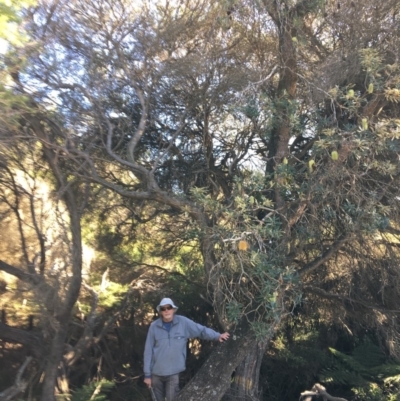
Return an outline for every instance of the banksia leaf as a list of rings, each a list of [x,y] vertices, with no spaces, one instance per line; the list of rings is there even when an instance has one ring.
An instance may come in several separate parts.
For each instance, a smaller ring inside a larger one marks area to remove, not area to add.
[[[333,160],[335,161],[338,160],[338,153],[337,151],[332,151],[331,154],[332,161]]]

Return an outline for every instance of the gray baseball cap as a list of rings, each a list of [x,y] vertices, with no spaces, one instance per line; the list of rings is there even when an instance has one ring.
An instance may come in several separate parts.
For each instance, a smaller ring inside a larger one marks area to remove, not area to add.
[[[163,298],[160,303],[156,308],[158,312],[160,312],[160,308],[161,306],[170,305],[176,310],[179,308],[173,303],[173,301],[169,298]]]

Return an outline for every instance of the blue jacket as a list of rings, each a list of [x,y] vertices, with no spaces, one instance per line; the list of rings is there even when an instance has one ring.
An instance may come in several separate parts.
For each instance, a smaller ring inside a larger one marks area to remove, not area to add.
[[[201,339],[218,341],[220,333],[196,323],[189,319],[183,316],[175,315],[169,332],[163,327],[161,317],[151,324],[147,336],[144,354],[144,371],[145,377],[149,377],[153,374],[163,376],[176,374],[185,370],[186,366],[186,353],[187,349],[186,344],[189,338],[201,338]]]

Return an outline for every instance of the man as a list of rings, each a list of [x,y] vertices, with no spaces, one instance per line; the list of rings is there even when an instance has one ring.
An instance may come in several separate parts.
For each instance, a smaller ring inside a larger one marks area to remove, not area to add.
[[[153,322],[150,326],[147,336],[144,354],[144,373],[145,377],[144,381],[148,387],[152,387],[157,401],[172,401],[179,390],[179,373],[185,370],[186,358],[186,344],[189,338],[198,338],[223,342],[229,338],[229,333],[225,333],[221,334],[211,329],[196,323],[186,317],[175,314],[178,308],[170,298],[163,298],[156,308],[161,317]]]

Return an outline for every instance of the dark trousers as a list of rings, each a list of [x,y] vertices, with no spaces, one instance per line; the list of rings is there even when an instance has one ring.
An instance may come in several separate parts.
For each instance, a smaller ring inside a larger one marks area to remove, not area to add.
[[[152,387],[154,391],[155,395],[157,401],[173,401],[173,400],[179,391],[179,374],[172,375],[166,376],[159,376],[152,374]]]

